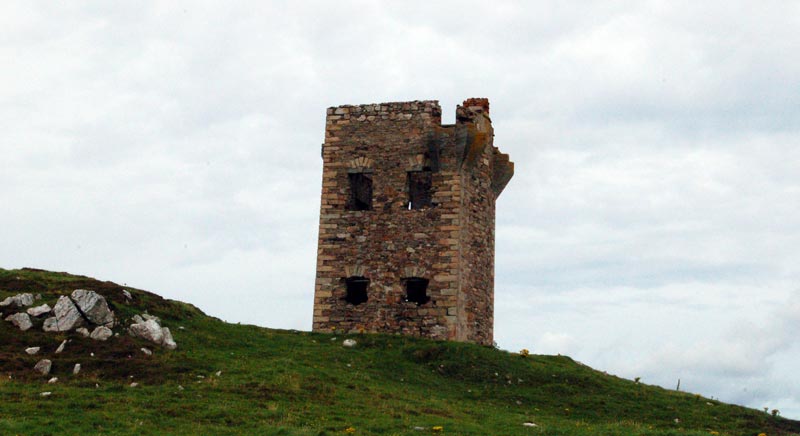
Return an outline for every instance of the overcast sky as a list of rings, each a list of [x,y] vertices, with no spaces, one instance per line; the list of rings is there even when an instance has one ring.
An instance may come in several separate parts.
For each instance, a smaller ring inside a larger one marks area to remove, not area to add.
[[[35,267],[87,275],[130,285],[191,303],[221,319],[276,328],[311,329],[325,108],[336,105],[435,99],[442,104],[444,122],[453,122],[456,104],[469,97],[489,97],[496,144],[516,162],[516,173],[497,203],[495,338],[501,348],[570,356],[600,370],[673,389],[680,378],[682,389],[757,408],[779,408],[784,416],[800,418],[800,24],[800,3],[792,1],[448,2],[93,2],[4,1],[0,7],[0,268]]]

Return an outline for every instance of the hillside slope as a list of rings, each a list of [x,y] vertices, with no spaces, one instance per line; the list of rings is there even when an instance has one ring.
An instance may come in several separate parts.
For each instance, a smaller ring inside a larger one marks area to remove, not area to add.
[[[147,311],[172,329],[179,348],[171,352],[127,335],[122,325],[113,329],[121,335],[100,343],[73,333],[54,333],[33,329],[23,332],[4,320],[0,328],[0,434],[172,434],[237,434],[312,435],[357,434],[414,435],[434,433],[461,435],[759,435],[800,434],[800,422],[770,416],[761,411],[728,405],[692,394],[670,391],[610,376],[560,356],[519,355],[480,346],[383,335],[333,335],[277,330],[220,322],[188,304],[167,300],[148,292],[80,276],[36,270],[0,270],[0,299],[23,292],[39,293],[51,306],[57,297],[79,288],[100,292],[126,326],[130,317]],[[53,360],[53,374],[44,377],[31,369],[43,356]],[[30,346],[43,347],[39,354],[31,357],[23,351]],[[341,346],[345,337],[357,340],[353,349]],[[55,355],[55,349],[65,338],[70,340],[63,352]],[[76,376],[71,373],[76,362],[83,368]],[[152,356],[142,352],[142,346],[153,350]],[[133,298],[127,300],[121,290],[128,290]],[[53,376],[59,377],[55,384],[46,383]]]

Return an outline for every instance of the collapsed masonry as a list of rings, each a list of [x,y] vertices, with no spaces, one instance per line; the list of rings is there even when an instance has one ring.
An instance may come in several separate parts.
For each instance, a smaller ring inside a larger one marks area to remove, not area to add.
[[[513,163],[493,145],[493,134],[487,98],[467,99],[456,111],[456,124],[441,125],[441,109],[437,101],[420,101],[332,107],[327,110],[325,141],[322,148],[323,177],[313,324],[313,331],[377,332],[398,333],[434,338],[492,344],[493,333],[495,201],[513,175]]]

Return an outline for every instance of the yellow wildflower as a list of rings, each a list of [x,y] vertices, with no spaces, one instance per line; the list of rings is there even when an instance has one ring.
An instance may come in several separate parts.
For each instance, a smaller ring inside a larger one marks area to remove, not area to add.
[[[355,428],[351,427],[349,427],[345,429],[345,433],[351,434],[356,432]]]
[[[432,429],[435,432],[441,432],[443,431],[443,427],[441,426],[433,426]]]

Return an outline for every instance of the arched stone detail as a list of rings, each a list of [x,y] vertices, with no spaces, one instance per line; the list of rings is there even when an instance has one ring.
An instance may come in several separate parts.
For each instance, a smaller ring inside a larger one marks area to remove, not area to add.
[[[365,277],[365,268],[361,265],[346,265],[345,268],[345,277]]]
[[[403,270],[403,276],[400,278],[409,278],[416,277],[421,278],[425,277],[426,271],[424,268],[417,266],[410,267],[405,267]]]
[[[364,156],[363,156],[350,160],[347,164],[349,173],[364,173],[373,171],[374,164],[374,160]]]
[[[428,159],[422,154],[417,154],[417,155],[409,157],[407,163],[406,171],[410,172],[413,171],[422,171],[426,168],[430,168],[431,164],[429,159]]]

